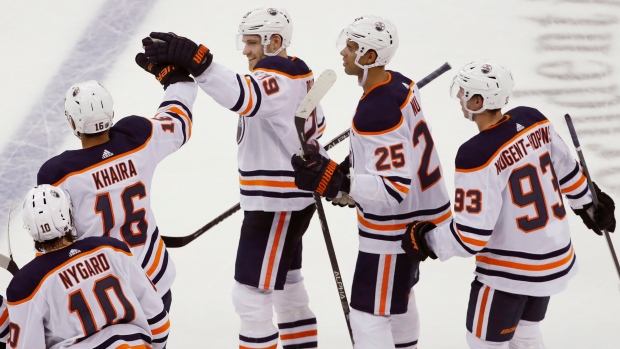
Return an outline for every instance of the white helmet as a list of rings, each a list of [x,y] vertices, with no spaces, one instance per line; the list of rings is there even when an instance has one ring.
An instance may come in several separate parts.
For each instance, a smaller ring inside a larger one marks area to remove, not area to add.
[[[61,237],[70,232],[74,232],[73,213],[73,209],[70,197],[68,193],[60,188],[45,184],[30,189],[24,200],[22,213],[24,226],[35,241],[42,242]]]
[[[90,80],[72,85],[67,92],[65,98],[65,114],[69,122],[72,126],[74,130],[74,134],[79,138],[81,134],[92,134],[101,132],[107,130],[112,126],[113,113],[113,101],[109,92],[100,84],[94,80]]]
[[[291,45],[293,27],[291,19],[287,11],[281,8],[269,7],[271,8],[257,8],[248,12],[242,19],[238,29],[238,48],[243,49],[243,44],[242,39],[243,35],[260,35],[262,44],[264,48],[264,54],[270,56],[274,56],[284,49]],[[267,53],[267,47],[270,43],[271,36],[278,33],[282,38],[282,46],[275,53]]]
[[[451,88],[451,96],[461,100],[464,108],[468,100],[473,96],[477,94],[482,96],[484,100],[482,108],[477,111],[473,111],[466,109],[471,114],[475,114],[487,110],[491,110],[500,109],[508,104],[510,95],[514,86],[512,74],[509,68],[500,63],[484,59],[472,62],[464,66],[454,78]],[[459,99],[458,94],[461,88],[463,89],[462,95]]]
[[[387,65],[393,57],[399,44],[397,30],[393,23],[386,19],[378,16],[370,15],[357,18],[342,31],[338,40],[339,45],[346,45],[346,40],[348,39],[357,43],[359,47],[356,53],[356,59],[355,64],[362,68],[369,68]],[[365,66],[359,65],[359,60],[368,50],[373,50],[378,54],[375,63]]]

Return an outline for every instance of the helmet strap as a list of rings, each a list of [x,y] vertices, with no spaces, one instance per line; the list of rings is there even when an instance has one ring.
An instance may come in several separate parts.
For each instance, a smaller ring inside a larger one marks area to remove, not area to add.
[[[468,99],[461,98],[461,104],[464,109],[468,112],[468,118],[470,121],[474,121],[473,118],[473,117],[475,114],[479,114],[487,110],[487,107],[483,105],[482,108],[476,111],[471,110],[467,108],[466,104],[469,99],[471,99],[471,97]]]

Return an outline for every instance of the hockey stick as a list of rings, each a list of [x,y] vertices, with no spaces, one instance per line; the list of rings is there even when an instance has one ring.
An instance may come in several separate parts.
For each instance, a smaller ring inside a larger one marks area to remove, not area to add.
[[[569,114],[566,114],[565,117],[574,146],[578,154],[583,171],[586,177],[588,186],[592,194],[592,198],[594,206],[598,206],[599,202],[596,192],[593,186],[592,182],[580,145],[572,120]],[[620,279],[620,265],[613,245],[608,231],[603,229],[603,233],[605,237],[617,272]],[[619,287],[620,290],[620,284]]]
[[[19,268],[12,258],[12,254],[10,242],[10,222],[12,206],[13,202],[10,203],[8,216],[7,221],[7,227],[6,234],[0,233],[0,267],[4,268],[14,275],[19,271]]]
[[[295,116],[295,125],[301,146],[302,156],[309,152],[307,143],[305,139],[305,124],[309,116],[330,88],[332,87],[336,80],[336,75],[333,70],[327,69],[318,78],[300,105]],[[335,280],[351,341],[353,343],[353,337],[350,322],[350,310],[335,252],[320,195],[313,192],[317,214],[318,214],[333,274]]]
[[[447,62],[440,67],[419,81],[417,85],[419,89],[423,87],[444,73],[451,69],[451,65]],[[336,145],[344,140],[349,137],[350,133],[350,129],[347,129],[329,142],[324,147],[326,151],[332,148]]]
[[[188,244],[222,221],[230,216],[240,209],[240,204],[238,203],[190,235],[182,236],[162,236],[162,238],[168,248],[179,248]],[[451,65],[447,62],[427,76],[420,80],[417,84],[420,89],[447,71],[451,69]],[[350,136],[350,129],[346,130],[334,138],[324,146],[324,150],[329,150]]]

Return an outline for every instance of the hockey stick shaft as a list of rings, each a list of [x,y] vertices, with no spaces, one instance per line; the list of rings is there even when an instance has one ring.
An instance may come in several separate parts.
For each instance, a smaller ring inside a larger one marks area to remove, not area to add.
[[[583,153],[571,118],[569,114],[565,114],[566,121],[574,146],[578,154],[579,159],[583,169],[584,174],[586,177],[588,186],[592,194],[593,204],[598,207],[599,201],[596,192],[592,183],[591,177],[589,173]],[[620,264],[608,231],[603,229],[603,233],[607,242],[619,279],[620,277]]]
[[[230,216],[240,209],[240,204],[238,203],[190,235],[182,236],[161,236],[168,248],[179,248],[188,244],[222,221]],[[417,83],[418,89],[423,87],[441,75],[451,69],[450,64],[446,62],[440,67],[422,79]],[[348,129],[341,133],[330,141],[323,147],[326,151],[332,148],[350,136],[350,129]]]
[[[417,84],[419,89],[423,87],[444,73],[451,69],[451,65],[447,62],[441,66],[437,69],[425,77],[420,80]],[[324,146],[325,150],[328,150],[332,148],[336,145],[344,140],[349,137],[350,133],[350,128],[341,133]]]
[[[19,270],[19,268],[13,259],[10,241],[10,225],[12,208],[13,202],[11,202],[9,208],[9,212],[7,218],[7,224],[6,235],[2,234],[0,237],[1,248],[2,252],[0,252],[0,267],[8,270],[11,274],[15,275]]]

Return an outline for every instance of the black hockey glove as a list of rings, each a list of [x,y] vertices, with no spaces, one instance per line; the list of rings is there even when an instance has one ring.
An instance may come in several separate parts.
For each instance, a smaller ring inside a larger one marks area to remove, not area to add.
[[[179,68],[173,65],[157,64],[149,61],[145,54],[141,53],[138,53],[135,58],[136,63],[146,71],[154,75],[157,80],[163,85],[165,91],[169,85],[178,82],[193,82],[194,80],[190,77],[188,72],[185,69]]]
[[[324,197],[336,197],[340,191],[349,191],[350,181],[345,181],[345,176],[341,173],[336,162],[322,156],[316,146],[309,146],[309,153],[302,157],[296,154],[291,158],[291,163],[295,172],[295,183],[298,188],[302,190],[313,191]]]
[[[606,230],[611,233],[615,231],[616,222],[614,213],[615,209],[614,200],[605,193],[601,191],[594,181],[593,184],[599,203],[597,207],[592,203],[586,205],[582,208],[573,210],[582,220],[588,229],[592,230],[599,235],[603,235],[602,230]]]
[[[350,196],[348,191],[341,191],[336,197],[332,198],[326,198],[326,200],[334,206],[344,207],[355,208],[355,203],[354,199]],[[344,161],[339,164],[338,168],[345,177],[345,181],[348,181],[349,188],[350,190],[350,163],[349,156],[347,156]]]
[[[199,76],[206,70],[213,60],[213,56],[209,49],[203,45],[198,45],[191,40],[172,33],[151,32],[149,37],[143,39],[143,44],[147,58],[156,63],[170,63],[186,69],[195,77]]]
[[[428,257],[435,260],[437,257],[427,244],[425,237],[426,233],[427,233],[436,227],[436,225],[429,221],[415,221],[407,225],[405,233],[403,236],[401,246],[408,256],[413,259],[419,261],[424,261]]]

